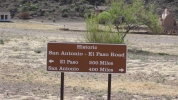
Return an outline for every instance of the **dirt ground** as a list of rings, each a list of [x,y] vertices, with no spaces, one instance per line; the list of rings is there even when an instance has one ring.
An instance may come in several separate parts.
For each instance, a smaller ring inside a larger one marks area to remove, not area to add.
[[[84,42],[83,36],[84,32],[70,31],[62,31],[58,29],[63,27],[75,30],[85,30],[85,22],[58,22],[54,23],[50,22],[41,22],[36,20],[24,21],[15,20],[11,23],[0,23],[0,39],[4,41],[4,44],[0,43],[0,100],[60,100],[60,72],[46,72],[46,45],[49,41],[66,42]],[[157,35],[135,34],[128,34],[126,38],[128,49],[127,70],[127,74],[112,74],[112,90],[111,99],[114,100],[178,100],[178,36],[164,35]],[[107,100],[107,84],[108,74],[88,73],[72,73],[65,73],[65,77],[64,100]]]

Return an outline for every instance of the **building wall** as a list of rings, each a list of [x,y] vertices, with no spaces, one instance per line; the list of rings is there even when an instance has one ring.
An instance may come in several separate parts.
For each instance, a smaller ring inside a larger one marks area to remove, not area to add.
[[[164,28],[173,29],[175,25],[175,22],[172,16],[171,15],[167,15],[163,21],[163,26]]]
[[[10,12],[0,12],[0,21],[10,21],[11,19]],[[5,19],[5,17],[7,14],[7,19]],[[3,20],[2,17],[2,16],[4,16]]]
[[[101,13],[102,12],[104,11],[102,10],[95,10],[95,15],[97,15]]]

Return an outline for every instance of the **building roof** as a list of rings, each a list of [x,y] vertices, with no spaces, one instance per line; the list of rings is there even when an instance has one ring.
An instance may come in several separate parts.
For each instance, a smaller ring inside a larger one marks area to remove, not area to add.
[[[103,10],[103,11],[108,9],[110,7],[106,6],[94,6],[94,9],[97,10]]]
[[[5,8],[0,8],[0,12],[10,12]]]

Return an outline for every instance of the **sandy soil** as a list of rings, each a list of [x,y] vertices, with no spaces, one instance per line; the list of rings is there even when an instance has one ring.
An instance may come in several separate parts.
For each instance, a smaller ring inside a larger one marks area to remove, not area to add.
[[[60,31],[59,28],[64,27],[71,29],[81,30],[85,29],[85,22],[55,22],[57,23],[34,21],[22,21],[14,20],[13,23],[0,23],[0,39],[3,39],[4,44],[0,44],[0,100],[58,100],[60,97],[60,72],[46,72],[46,45],[49,41],[68,42],[84,42],[83,36],[84,32]],[[178,36],[160,35],[128,34],[126,38],[127,43],[128,47],[128,53],[127,74],[112,74],[112,100],[178,100],[178,40]],[[107,100],[107,74],[89,73],[65,73],[65,100]]]

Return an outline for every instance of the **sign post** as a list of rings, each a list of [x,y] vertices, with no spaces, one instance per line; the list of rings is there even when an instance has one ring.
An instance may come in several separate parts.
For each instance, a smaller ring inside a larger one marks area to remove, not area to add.
[[[60,96],[60,100],[64,100],[64,72],[61,72],[61,86],[60,93],[61,91]]]
[[[108,100],[110,100],[111,88],[111,73],[126,73],[127,55],[127,46],[123,44],[114,44],[94,43],[65,43],[49,42],[47,45],[47,71],[57,71],[61,72],[61,100],[63,100],[64,80],[64,72],[81,72],[100,73],[108,73]]]
[[[108,74],[108,99],[106,100],[110,100],[111,96],[111,74]]]

